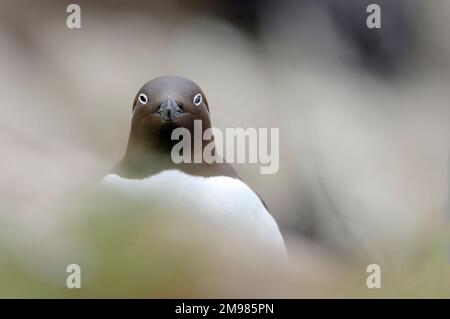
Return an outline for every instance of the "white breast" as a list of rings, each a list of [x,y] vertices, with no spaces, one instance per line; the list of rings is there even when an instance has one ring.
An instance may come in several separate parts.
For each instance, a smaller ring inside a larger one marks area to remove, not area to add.
[[[160,202],[165,203],[170,202],[175,209],[196,214],[218,223],[237,232],[245,233],[246,236],[250,235],[266,245],[269,250],[273,250],[282,255],[286,254],[284,243],[277,224],[271,215],[266,209],[257,195],[244,183],[238,179],[222,176],[208,177],[192,176],[177,170],[167,170],[143,179],[126,179],[114,174],[109,174],[102,179],[101,185],[137,198],[148,200],[154,203]]]

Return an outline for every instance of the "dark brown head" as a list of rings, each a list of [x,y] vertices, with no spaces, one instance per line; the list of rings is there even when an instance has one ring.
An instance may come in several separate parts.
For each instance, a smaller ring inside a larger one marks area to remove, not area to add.
[[[175,168],[180,169],[190,174],[205,176],[216,176],[220,175],[238,177],[230,165],[222,163],[206,163],[203,159],[201,163],[187,163],[175,164],[171,157],[171,151],[174,145],[181,141],[171,139],[172,131],[177,128],[185,128],[189,130],[191,138],[191,159],[208,145],[214,144],[214,139],[201,141],[202,148],[198,151],[194,146],[199,143],[193,140],[199,137],[194,132],[195,120],[201,120],[202,135],[211,125],[208,103],[206,97],[198,85],[189,79],[176,76],[164,76],[152,80],[147,83],[138,91],[133,103],[133,113],[130,134],[127,149],[123,159],[113,168],[112,172],[128,178],[142,178],[163,170]],[[216,152],[212,148],[212,153]]]
[[[183,113],[190,114],[201,118],[204,116],[209,117],[209,107],[205,96],[200,87],[194,82],[186,78],[175,76],[163,76],[154,79],[146,83],[138,92],[134,100],[133,107],[133,112],[136,114],[142,110],[155,113],[165,121],[173,121],[177,122],[177,118],[183,118]]]
[[[134,100],[130,137],[130,142],[146,145],[158,148],[170,147],[178,141],[171,141],[171,134],[174,129],[180,127],[188,128],[193,133],[194,125],[194,120],[201,120],[203,131],[211,127],[211,123],[209,115],[209,107],[205,95],[197,84],[190,80],[182,77],[174,76],[163,76],[152,80],[145,84],[138,92]]]

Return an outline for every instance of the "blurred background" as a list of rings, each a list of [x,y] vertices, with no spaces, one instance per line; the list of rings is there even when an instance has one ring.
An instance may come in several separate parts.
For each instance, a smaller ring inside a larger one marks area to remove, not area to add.
[[[77,1],[81,8],[81,29],[66,28],[68,1],[0,1],[0,94],[2,115],[0,119],[0,297],[450,297],[448,193],[450,176],[450,74],[449,1],[353,0],[258,0]],[[215,127],[280,127],[280,171],[273,175],[259,175],[259,165],[247,164],[233,165],[242,178],[264,199],[282,231],[289,253],[289,265],[262,264],[241,256],[226,258],[197,238],[192,246],[174,238],[192,237],[177,219],[161,218],[136,204],[94,195],[98,182],[122,156],[128,139],[132,102],[136,93],[145,82],[160,75],[181,75],[197,82],[208,98]],[[72,262],[82,266],[82,289],[68,290],[65,285],[65,267]],[[378,263],[382,270],[382,289],[366,288],[366,265]],[[366,28],[366,6],[371,3],[380,4],[382,29]]]

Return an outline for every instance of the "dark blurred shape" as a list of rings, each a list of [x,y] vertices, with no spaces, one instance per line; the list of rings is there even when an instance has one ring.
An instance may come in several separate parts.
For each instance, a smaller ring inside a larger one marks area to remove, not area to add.
[[[284,6],[293,10],[303,10],[306,15],[313,7],[320,7],[329,12],[337,31],[353,47],[357,54],[358,62],[372,72],[387,76],[397,74],[404,60],[408,58],[415,45],[415,30],[411,20],[411,12],[414,8],[414,3],[408,3],[403,0],[322,0],[300,0],[296,1],[286,0],[281,1],[265,0],[249,0],[245,1],[233,0],[225,0],[211,1],[196,0],[192,1],[207,11],[227,20],[243,31],[252,35],[256,40],[260,37],[262,17],[270,17],[272,10]],[[369,4],[378,4],[381,9],[381,29],[369,29],[366,24],[367,17],[371,14],[366,11]],[[302,25],[298,22],[291,21],[288,23]]]
[[[248,0],[244,1],[238,0],[222,0],[217,2],[221,3],[220,4],[219,13],[226,19],[232,22],[244,31],[251,33],[257,36],[259,31],[260,17],[261,12],[266,9],[267,4],[272,0]]]
[[[188,2],[183,2],[183,7],[188,5],[191,11],[194,7],[195,11],[202,11],[212,15],[214,15],[228,21],[244,32],[258,39],[260,34],[261,15],[267,10],[268,4],[273,3],[275,0],[247,0],[243,1],[237,0],[217,0],[213,1],[203,0],[193,0]]]
[[[392,75],[397,71],[403,60],[407,57],[414,45],[414,31],[413,26],[409,18],[409,13],[410,3],[406,4],[404,0],[379,0],[375,1],[363,0],[335,0],[327,2],[329,9],[338,31],[342,33],[344,38],[348,39],[356,49],[359,55],[361,63],[370,70],[385,75]],[[367,6],[372,3],[380,5],[381,11],[381,28],[377,29],[369,29],[366,25],[366,19],[371,14],[366,12]]]

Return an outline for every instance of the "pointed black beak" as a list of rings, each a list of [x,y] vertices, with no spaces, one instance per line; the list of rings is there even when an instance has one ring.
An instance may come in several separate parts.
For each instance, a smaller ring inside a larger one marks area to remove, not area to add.
[[[183,112],[178,102],[174,100],[171,96],[167,96],[159,105],[159,108],[157,112],[160,115],[163,120],[168,121],[173,121],[177,119]]]

